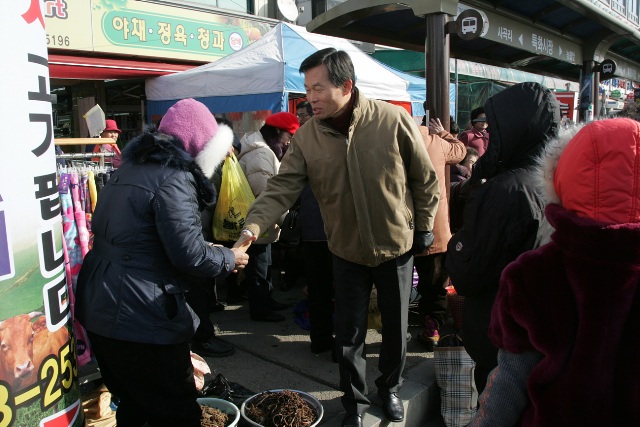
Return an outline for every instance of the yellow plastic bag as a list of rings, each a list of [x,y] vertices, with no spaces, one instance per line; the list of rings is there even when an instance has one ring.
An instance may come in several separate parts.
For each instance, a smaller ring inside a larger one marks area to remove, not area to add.
[[[222,170],[222,179],[220,191],[217,204],[214,211],[212,228],[214,239],[218,241],[236,241],[244,227],[248,211],[255,198],[242,169],[234,154],[225,160]]]

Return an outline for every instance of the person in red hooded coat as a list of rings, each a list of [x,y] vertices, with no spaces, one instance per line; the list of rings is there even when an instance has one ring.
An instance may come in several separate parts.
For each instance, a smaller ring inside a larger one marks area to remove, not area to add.
[[[554,230],[549,243],[537,249],[524,253],[504,270],[492,315],[489,334],[494,344],[499,347],[498,366],[492,372],[480,402],[479,410],[470,426],[607,426],[640,425],[640,251],[640,123],[625,117],[593,122],[579,129],[575,128],[548,146],[540,162],[539,179],[547,194],[546,218]]]

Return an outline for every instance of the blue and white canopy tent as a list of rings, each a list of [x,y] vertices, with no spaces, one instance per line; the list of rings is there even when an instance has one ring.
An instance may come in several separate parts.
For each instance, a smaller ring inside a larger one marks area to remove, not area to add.
[[[298,71],[303,60],[317,50],[331,47],[348,52],[354,64],[358,88],[369,98],[392,101],[411,102],[413,116],[420,116],[424,114],[423,102],[426,98],[426,83],[425,79],[395,70],[375,60],[345,39],[310,33],[305,28],[281,22],[258,40],[239,51],[215,62],[175,74],[148,79],[146,85],[149,117],[163,114],[179,99],[194,98],[204,103],[213,113],[220,113],[268,110],[275,112],[287,111],[289,96],[302,97],[305,93],[303,76]]]

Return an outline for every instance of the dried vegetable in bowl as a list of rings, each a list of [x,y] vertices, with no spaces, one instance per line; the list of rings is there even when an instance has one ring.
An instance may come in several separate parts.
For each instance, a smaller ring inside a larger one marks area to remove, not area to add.
[[[208,406],[200,405],[202,412],[201,423],[201,427],[226,427],[230,422],[229,417],[227,414],[216,408],[213,408]]]
[[[318,416],[315,409],[296,392],[289,390],[283,390],[276,392],[264,392],[252,399],[251,404],[247,403],[245,411],[248,417],[255,422],[265,427],[309,427],[315,422]]]

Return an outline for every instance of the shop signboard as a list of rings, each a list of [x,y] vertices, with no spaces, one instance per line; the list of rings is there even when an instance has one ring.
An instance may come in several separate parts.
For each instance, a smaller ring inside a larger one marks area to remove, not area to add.
[[[474,8],[483,14],[484,25],[489,30],[479,35],[483,38],[522,50],[551,57],[555,59],[573,64],[582,64],[582,46],[566,38],[531,25],[527,25],[488,10],[477,8]],[[470,7],[458,2],[458,16],[463,15]]]
[[[47,32],[47,48],[133,55],[147,57],[212,62],[238,50],[259,39],[272,28],[269,24],[259,20],[179,8],[175,6],[129,0],[41,0]]]
[[[91,2],[84,0],[42,0],[42,9],[45,22],[47,47],[50,49],[60,49],[84,51],[93,51],[93,44],[91,14]]]
[[[562,117],[574,121],[578,121],[575,113],[577,105],[577,93],[572,91],[565,92],[554,92],[555,96],[560,103],[561,115]]]
[[[0,24],[4,39],[10,38],[12,42],[3,44],[3,56],[11,59],[11,67],[2,67],[0,74],[1,93],[12,101],[0,104],[0,116],[11,125],[12,137],[3,139],[0,160],[0,339],[2,346],[0,357],[0,427],[34,426],[47,427],[54,426],[79,427],[84,424],[78,381],[78,374],[73,330],[71,326],[69,300],[62,247],[62,223],[56,175],[45,24],[41,0],[14,0],[4,3]]]

